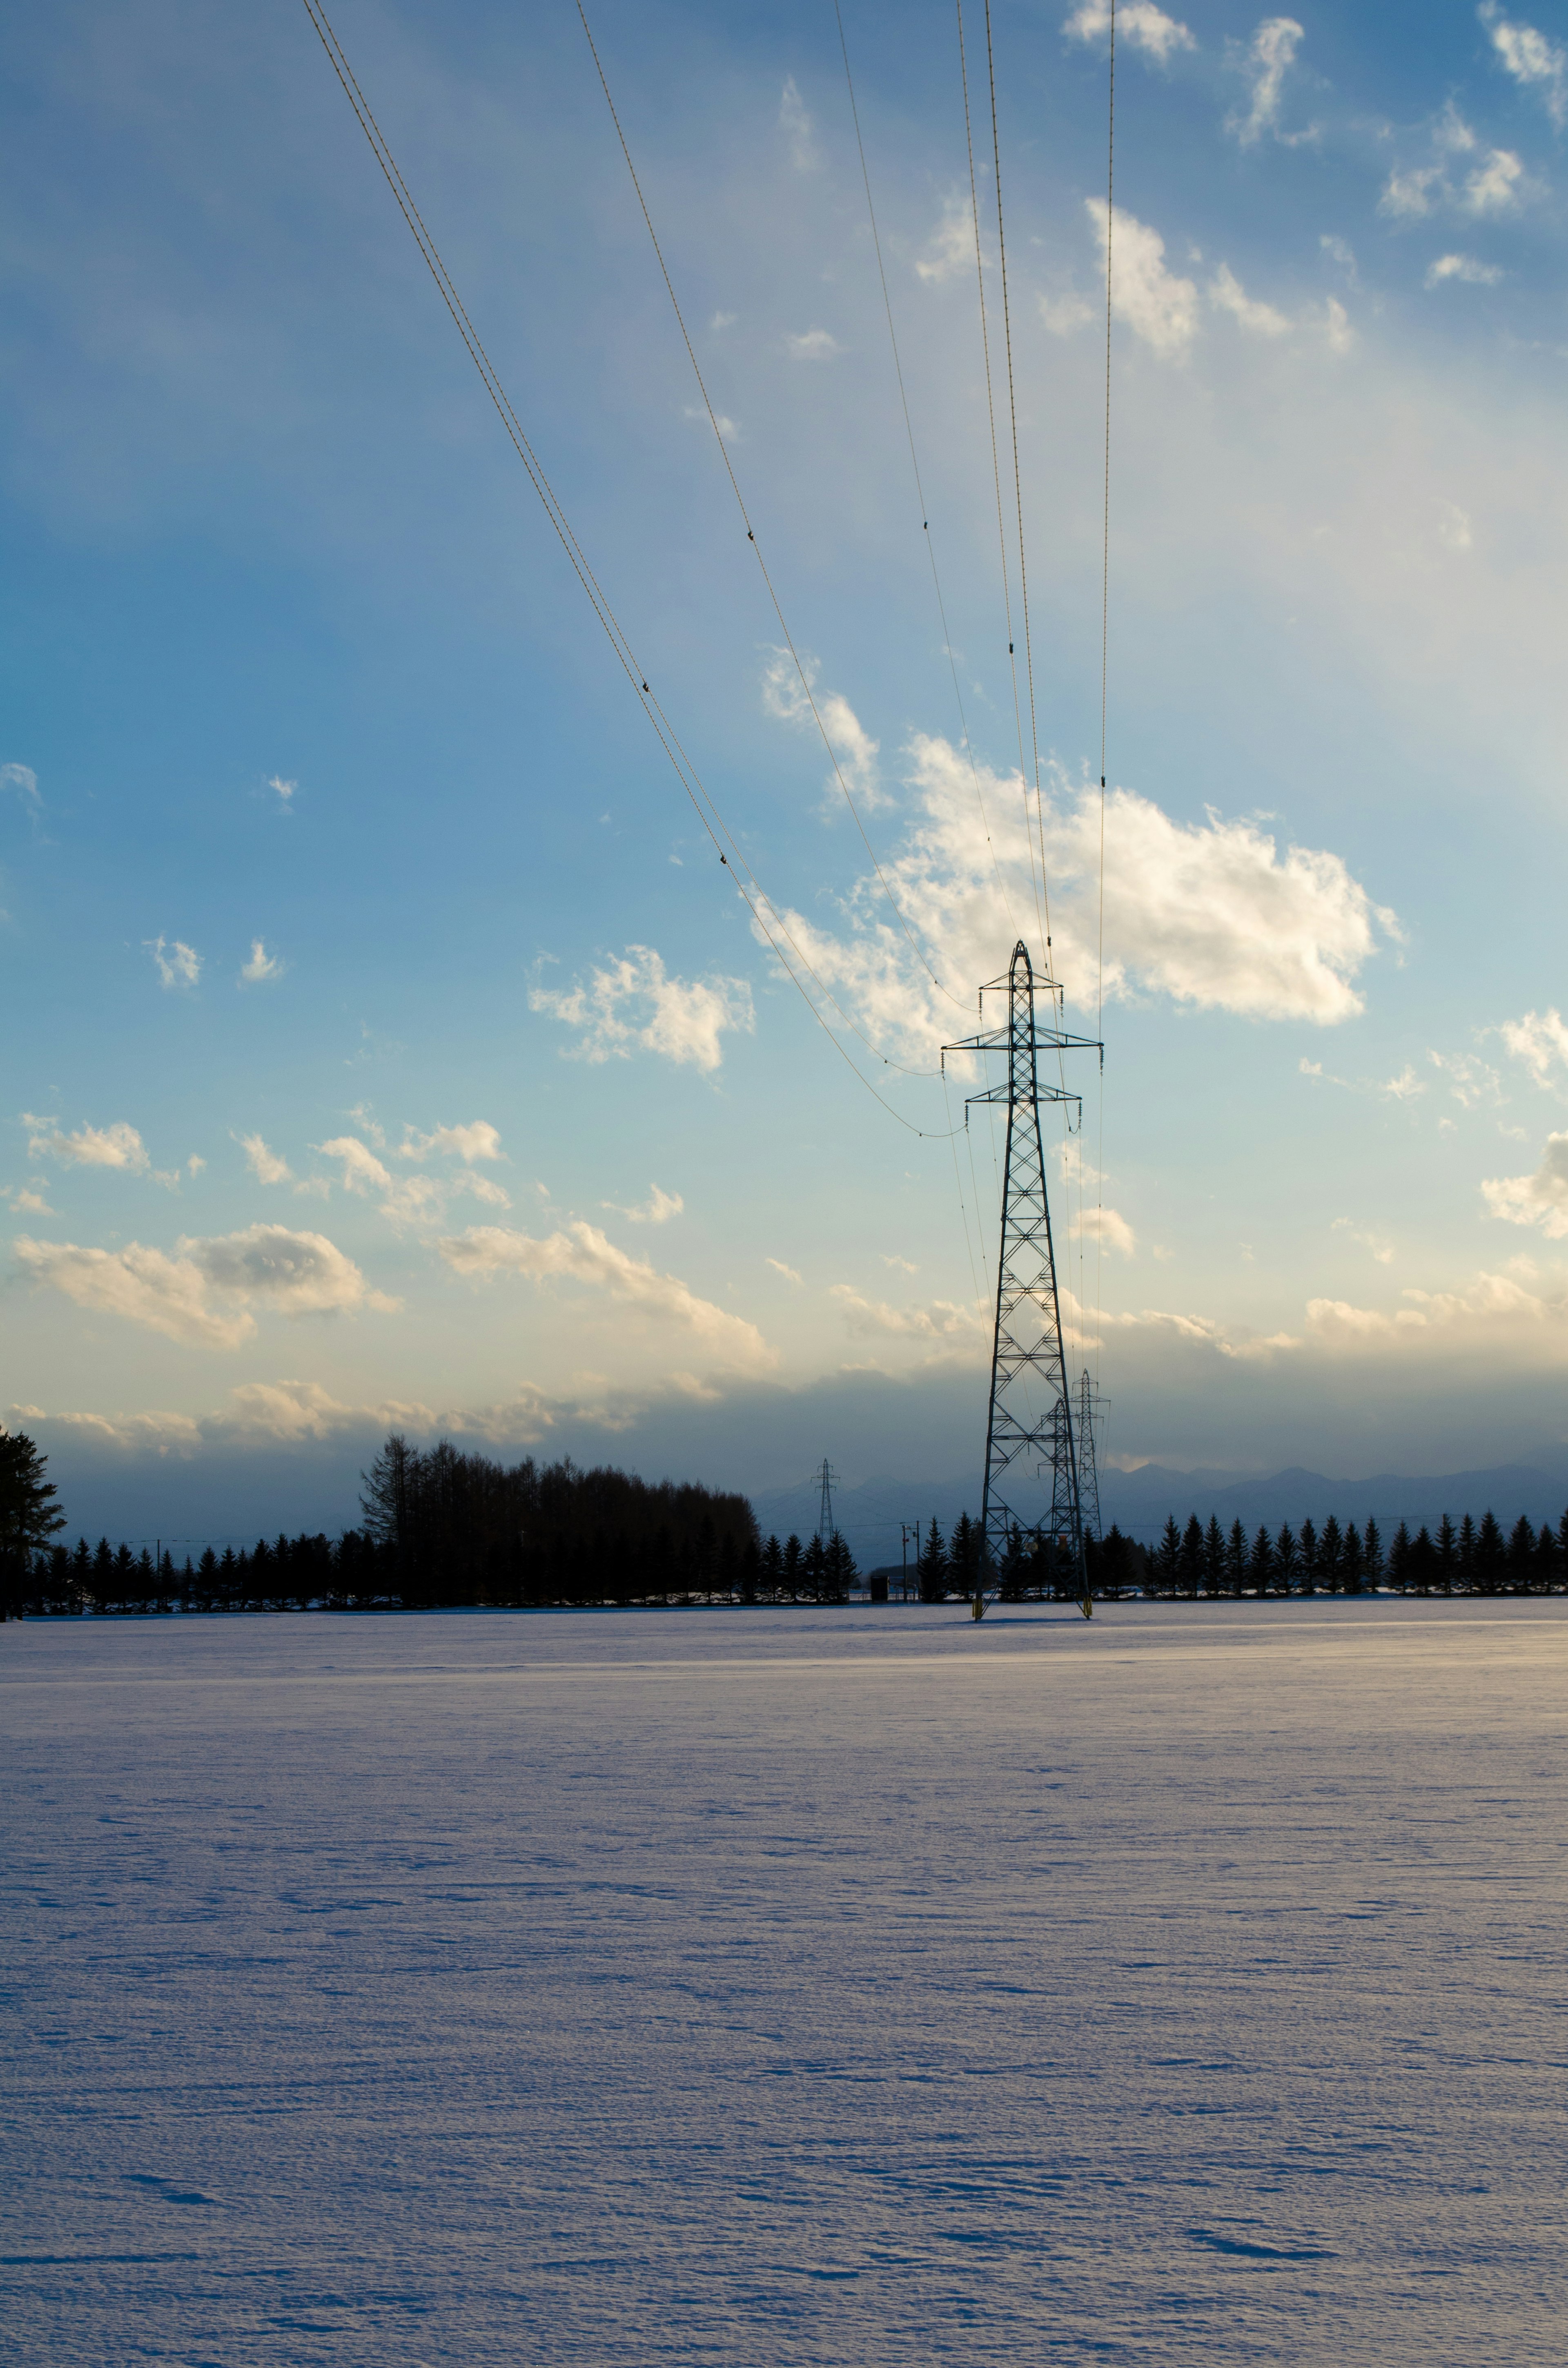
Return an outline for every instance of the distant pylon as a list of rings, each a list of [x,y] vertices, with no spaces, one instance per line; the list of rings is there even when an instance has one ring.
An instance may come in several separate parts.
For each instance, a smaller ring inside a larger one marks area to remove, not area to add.
[[[984,1586],[996,1587],[1017,1537],[1042,1547],[1047,1577],[1086,1588],[1078,1463],[1065,1361],[1040,1116],[1040,1103],[1080,1101],[1080,1098],[1038,1078],[1037,1052],[1104,1048],[1055,1026],[1036,1024],[1036,978],[1026,944],[1017,941],[1006,977],[989,983],[983,993],[1006,990],[1009,1008],[1006,1026],[942,1048],[974,1054],[1006,1052],[1007,1081],[967,1099],[972,1103],[1003,1103],[1007,1112],[997,1290],[982,1519]],[[1050,1472],[1051,1508],[1044,1521],[1026,1519],[1017,1480]],[[1038,983],[1049,997],[1052,1024],[1062,993],[1048,968]],[[1033,1408],[1028,1404],[1032,1382],[1043,1403]]]
[[[1076,1427],[1081,1517],[1085,1534],[1098,1539],[1102,1533],[1097,1476],[1097,1455],[1094,1410],[1102,1403],[1094,1389],[1089,1370],[1084,1369],[1079,1386]]]
[[[828,1460],[824,1458],[820,1469],[821,1506],[817,1535],[822,1544],[826,1547],[835,1533],[832,1502],[832,1486],[836,1475],[833,1474]]]

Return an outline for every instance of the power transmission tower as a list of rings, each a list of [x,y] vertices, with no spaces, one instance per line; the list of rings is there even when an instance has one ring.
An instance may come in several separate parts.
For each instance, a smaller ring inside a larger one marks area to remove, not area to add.
[[[817,1535],[824,1547],[827,1546],[835,1533],[831,1492],[833,1483],[837,1476],[832,1473],[828,1460],[824,1458],[820,1469],[821,1506]]]
[[[984,993],[1006,991],[1009,1001],[1006,1026],[943,1047],[943,1053],[1007,1054],[1007,1081],[967,1099],[966,1110],[976,1103],[1004,1104],[1007,1112],[997,1290],[982,1519],[983,1588],[995,1586],[1012,1560],[1016,1539],[1041,1548],[1047,1578],[1063,1576],[1087,1598],[1079,1474],[1065,1362],[1040,1114],[1041,1103],[1079,1102],[1081,1098],[1038,1076],[1038,1053],[1104,1048],[1097,1041],[1072,1035],[1056,1024],[1062,991],[1047,969],[1037,982],[1027,946],[1017,941],[1007,974],[981,989],[983,1017]],[[1051,1474],[1051,1506],[1044,1521],[1029,1521],[1021,1508],[1019,1480]],[[1050,1022],[1041,1026],[1035,1014],[1036,983],[1049,998]],[[1044,1401],[1036,1410],[1029,1406],[1032,1383]]]
[[[1094,1389],[1087,1367],[1082,1372],[1078,1396],[1077,1432],[1080,1507],[1085,1535],[1101,1538],[1101,1520],[1097,1477],[1097,1458],[1094,1411],[1102,1402]]]

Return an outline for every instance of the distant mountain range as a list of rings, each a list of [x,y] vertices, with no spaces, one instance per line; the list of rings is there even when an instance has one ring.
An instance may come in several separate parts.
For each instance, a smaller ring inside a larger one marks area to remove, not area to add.
[[[1457,1522],[1467,1510],[1478,1519],[1490,1508],[1506,1531],[1520,1516],[1556,1523],[1568,1507],[1568,1448],[1530,1465],[1510,1464],[1433,1476],[1382,1475],[1341,1481],[1296,1466],[1264,1476],[1218,1469],[1184,1472],[1151,1463],[1129,1472],[1107,1471],[1100,1482],[1102,1522],[1152,1544],[1173,1513],[1181,1526],[1195,1512],[1204,1523],[1214,1514],[1227,1531],[1238,1517],[1250,1533],[1261,1524],[1272,1529],[1310,1517],[1319,1525],[1331,1511],[1344,1521],[1376,1518],[1387,1540],[1401,1520],[1435,1531],[1445,1511]],[[874,1479],[834,1494],[835,1519],[863,1568],[901,1561],[901,1526],[936,1518],[947,1533],[961,1512],[980,1513],[980,1486],[971,1474],[941,1482]],[[764,1533],[811,1535],[819,1519],[819,1493],[809,1485],[756,1495],[752,1500]]]

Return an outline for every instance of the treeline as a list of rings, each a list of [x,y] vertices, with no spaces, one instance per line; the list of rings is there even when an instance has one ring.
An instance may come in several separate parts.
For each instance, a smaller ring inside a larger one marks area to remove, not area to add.
[[[1539,1530],[1523,1515],[1506,1535],[1490,1509],[1478,1523],[1467,1513],[1457,1525],[1445,1514],[1435,1540],[1424,1524],[1414,1537],[1402,1520],[1386,1550],[1376,1520],[1342,1525],[1332,1513],[1319,1531],[1309,1518],[1294,1531],[1288,1523],[1273,1535],[1261,1525],[1251,1541],[1238,1518],[1227,1534],[1212,1514],[1206,1528],[1194,1514],[1182,1531],[1173,1515],[1147,1561],[1144,1592],[1171,1597],[1357,1593],[1386,1588],[1403,1594],[1546,1594],[1568,1589],[1568,1509],[1556,1526],[1544,1522]]]
[[[948,1541],[935,1518],[921,1527],[917,1554],[908,1570],[921,1601],[941,1602],[954,1596],[971,1599],[982,1585],[983,1533],[967,1512],[960,1514]],[[1084,1577],[1068,1555],[1057,1554],[1047,1541],[1013,1529],[999,1568],[983,1573],[985,1589],[997,1588],[1003,1600],[1077,1600],[1084,1591]],[[1113,1600],[1128,1595],[1143,1581],[1148,1557],[1144,1549],[1113,1525],[1103,1538],[1085,1537],[1085,1568],[1091,1594]]]

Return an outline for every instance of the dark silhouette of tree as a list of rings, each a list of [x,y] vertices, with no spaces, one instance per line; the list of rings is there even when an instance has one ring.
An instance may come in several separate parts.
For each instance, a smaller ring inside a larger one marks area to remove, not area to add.
[[[1211,1513],[1207,1528],[1203,1534],[1203,1585],[1205,1593],[1215,1597],[1223,1591],[1226,1582],[1225,1541],[1217,1516]]]
[[[1344,1555],[1344,1538],[1336,1517],[1331,1512],[1325,1520],[1319,1541],[1317,1558],[1317,1584],[1324,1592],[1339,1592],[1345,1582]]]
[[[1412,1557],[1413,1546],[1407,1524],[1403,1519],[1398,1526],[1390,1552],[1389,1571],[1391,1584],[1402,1594],[1407,1593],[1414,1581]]]
[[[1427,1528],[1422,1525],[1413,1544],[1411,1554],[1412,1573],[1418,1589],[1423,1594],[1430,1593],[1437,1569],[1437,1551]]]
[[[1259,1599],[1269,1594],[1275,1572],[1275,1555],[1267,1528],[1260,1525],[1252,1544],[1248,1565],[1248,1581],[1253,1594]]]
[[[949,1548],[950,1579],[955,1591],[971,1599],[981,1587],[982,1532],[967,1513],[962,1511],[954,1529]]]
[[[1506,1548],[1506,1581],[1509,1591],[1515,1594],[1527,1594],[1532,1591],[1536,1553],[1536,1534],[1532,1524],[1527,1516],[1521,1515],[1510,1533]]]
[[[1276,1583],[1280,1594],[1288,1595],[1302,1584],[1303,1567],[1300,1543],[1287,1522],[1281,1525],[1274,1547]]]
[[[1202,1584],[1204,1566],[1204,1533],[1197,1514],[1192,1514],[1183,1534],[1180,1560],[1180,1575],[1182,1592],[1190,1599],[1196,1599]]]
[[[1475,1584],[1479,1592],[1494,1594],[1501,1590],[1506,1566],[1506,1545],[1494,1513],[1488,1508],[1476,1533],[1475,1551]]]
[[[1475,1524],[1468,1512],[1461,1517],[1457,1543],[1454,1579],[1460,1587],[1467,1590],[1473,1589],[1476,1583],[1476,1536]]]
[[[1362,1541],[1362,1562],[1366,1583],[1370,1588],[1377,1589],[1382,1585],[1385,1576],[1385,1564],[1381,1534],[1375,1519],[1369,1517],[1366,1522]]]
[[[31,1577],[33,1558],[64,1525],[64,1515],[58,1508],[56,1488],[46,1478],[47,1460],[28,1434],[0,1432],[0,1619],[21,1616]]]
[[[1238,1598],[1244,1592],[1249,1563],[1249,1552],[1244,1531],[1239,1516],[1233,1521],[1226,1543],[1224,1559],[1224,1577],[1227,1592]]]
[[[1460,1568],[1460,1552],[1459,1538],[1450,1517],[1446,1512],[1441,1520],[1436,1543],[1437,1582],[1446,1595],[1451,1595]]]
[[[1314,1525],[1309,1516],[1301,1523],[1300,1537],[1300,1554],[1301,1568],[1301,1592],[1312,1595],[1318,1589],[1321,1575],[1319,1542]]]
[[[1180,1583],[1181,1563],[1181,1538],[1174,1514],[1168,1516],[1153,1560],[1152,1576],[1156,1591],[1163,1596],[1174,1596]]]
[[[1351,1594],[1361,1593],[1364,1568],[1362,1540],[1357,1525],[1352,1521],[1346,1527],[1341,1565],[1341,1583],[1343,1591]]]
[[[949,1565],[948,1553],[938,1523],[934,1517],[928,1524],[920,1547],[917,1567],[920,1600],[927,1603],[944,1601],[949,1591]]]

